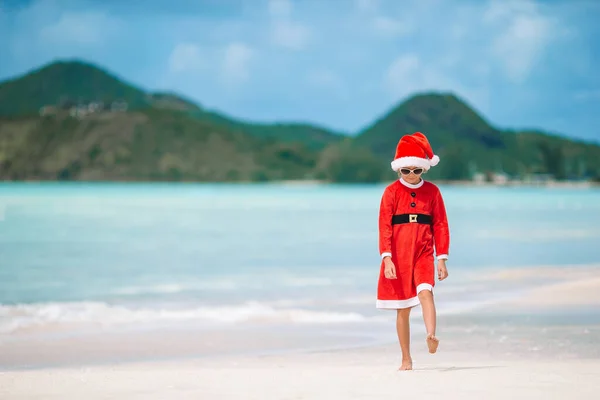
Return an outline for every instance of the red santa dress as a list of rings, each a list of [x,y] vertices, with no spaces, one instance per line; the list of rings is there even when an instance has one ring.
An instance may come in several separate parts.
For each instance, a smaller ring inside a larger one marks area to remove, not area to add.
[[[398,309],[414,307],[419,304],[418,293],[423,290],[433,291],[435,284],[434,252],[438,259],[447,259],[449,251],[449,227],[444,202],[439,188],[432,183],[422,180],[417,184],[411,184],[400,178],[385,188],[381,201],[379,216],[379,249],[382,258],[378,283],[376,307],[382,309]],[[418,132],[412,135],[404,135],[398,145],[395,158],[391,165],[395,171],[407,167],[419,167],[427,170],[439,162],[439,158],[434,155],[425,136]],[[396,279],[385,278],[383,258],[390,256],[396,269]]]

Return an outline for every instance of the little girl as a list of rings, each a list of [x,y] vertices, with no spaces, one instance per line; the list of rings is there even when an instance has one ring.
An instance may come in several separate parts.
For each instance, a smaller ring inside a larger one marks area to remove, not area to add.
[[[382,259],[378,284],[376,308],[397,310],[397,331],[402,353],[402,364],[399,370],[411,370],[410,339],[409,319],[411,307],[421,304],[427,333],[426,341],[431,354],[436,352],[439,341],[435,335],[436,325],[436,312],[433,295],[433,288],[435,284],[434,257],[434,246],[437,257],[437,274],[440,281],[446,279],[448,275],[446,266],[449,250],[449,229],[444,202],[437,186],[422,179],[421,175],[439,162],[439,157],[434,155],[428,140],[421,132],[402,136],[397,146],[395,157],[391,164],[392,169],[397,172],[400,178],[385,188],[381,201],[379,216],[379,248]]]

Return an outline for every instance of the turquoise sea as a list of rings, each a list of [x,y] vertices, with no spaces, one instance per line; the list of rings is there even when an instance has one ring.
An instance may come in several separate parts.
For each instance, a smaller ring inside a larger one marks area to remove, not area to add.
[[[345,325],[369,327],[368,322],[390,322],[391,314],[374,308],[379,262],[377,228],[378,207],[384,185],[218,184],[44,183],[0,183],[0,342],[30,335],[71,334],[75,332],[137,330],[184,326],[195,329],[255,326],[313,326],[319,329],[335,329]],[[451,227],[450,278],[437,286],[439,315],[463,313],[494,301],[510,298],[527,287],[491,281],[477,283],[477,277],[491,272],[539,266],[573,268],[600,263],[600,189],[441,186]]]

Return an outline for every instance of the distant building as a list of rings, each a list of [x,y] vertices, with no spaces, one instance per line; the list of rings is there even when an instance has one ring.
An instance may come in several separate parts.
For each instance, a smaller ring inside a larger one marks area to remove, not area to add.
[[[92,113],[99,112],[103,111],[104,107],[104,103],[102,102],[91,102],[87,105],[88,109],[88,112]]]
[[[42,107],[41,106],[40,112],[39,112],[41,116],[43,116],[56,115],[58,111],[58,108],[54,106],[51,106],[47,105]]]
[[[508,183],[509,179],[508,175],[504,173],[493,173],[491,178],[492,182],[493,183],[497,185],[504,185]]]
[[[540,184],[545,184],[554,182],[555,180],[554,176],[551,174],[537,173],[535,174],[531,174],[527,176],[525,180],[527,183]]]
[[[113,101],[111,104],[111,111],[116,112],[122,112],[127,111],[128,107],[128,103],[124,101]]]
[[[80,119],[90,115],[106,111],[115,112],[123,112],[128,110],[128,103],[124,101],[113,101],[109,106],[105,106],[105,103],[101,101],[90,101],[92,102],[83,101],[75,103],[67,99],[64,99],[60,101],[58,106],[52,105],[45,105],[40,110],[40,115],[45,116],[58,114],[60,112],[67,112],[71,117]]]
[[[473,182],[477,184],[481,184],[485,183],[486,179],[486,177],[484,173],[474,173],[472,177]]]

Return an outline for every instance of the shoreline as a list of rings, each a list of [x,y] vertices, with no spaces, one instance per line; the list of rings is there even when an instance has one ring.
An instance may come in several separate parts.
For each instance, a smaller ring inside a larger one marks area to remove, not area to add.
[[[241,185],[264,186],[297,186],[301,187],[306,186],[363,186],[367,185],[371,186],[384,185],[389,183],[393,180],[374,182],[339,182],[315,180],[308,179],[304,180],[282,180],[260,181],[180,181],[158,180],[131,180],[127,179],[119,180],[40,180],[33,179],[29,180],[0,180],[0,185],[22,184],[26,185],[63,184],[76,184],[107,185],[118,184],[149,185],[153,184],[162,185],[219,185],[230,186]],[[560,188],[577,189],[595,189],[600,188],[600,182],[588,181],[562,181],[540,182],[510,181],[502,183],[486,182],[477,182],[469,180],[430,180],[430,182],[439,185],[474,188],[513,188],[517,187],[532,188]]]
[[[229,355],[242,356],[320,351],[389,345],[396,346],[394,313],[383,312],[377,313],[361,304],[362,314],[353,306],[352,311],[363,317],[352,320],[322,322],[322,316],[309,323],[286,319],[290,312],[306,312],[299,308],[268,308],[269,313],[229,323],[208,324],[209,320],[199,319],[177,321],[160,319],[145,325],[99,324],[95,322],[102,314],[89,320],[55,320],[23,327],[0,335],[0,370],[7,370],[53,366],[107,364],[113,362],[135,362],[154,359],[163,360],[187,358],[216,358]],[[438,291],[438,334],[454,350],[469,348],[472,353],[493,351],[501,356],[511,353],[539,357],[544,355],[539,349],[547,350],[554,356],[600,358],[600,315],[596,311],[600,305],[600,278],[594,278],[600,270],[600,263],[570,268],[545,266],[507,270],[497,269],[470,278],[467,271],[462,279],[471,282],[469,287],[489,291],[488,281],[499,290],[510,288],[512,294],[478,304],[466,303],[442,285]],[[411,315],[411,332],[417,344],[424,331],[421,308],[417,306]],[[5,308],[5,318],[12,314],[21,321],[26,315],[18,308]],[[464,303],[467,307],[443,309],[449,302]],[[49,312],[29,307],[33,316]],[[120,314],[127,310],[117,305],[116,309]],[[341,312],[338,308],[322,312]],[[541,275],[545,278],[530,282]]]

